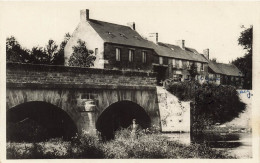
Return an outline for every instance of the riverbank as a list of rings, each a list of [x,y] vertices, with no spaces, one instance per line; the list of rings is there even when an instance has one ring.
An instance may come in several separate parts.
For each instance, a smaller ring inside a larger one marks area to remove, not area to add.
[[[162,137],[159,133],[145,134],[139,135],[138,139],[131,140],[129,135],[127,131],[122,131],[117,133],[115,139],[107,142],[102,142],[94,137],[90,137],[85,135],[76,137],[72,141],[68,142],[63,141],[60,139],[53,139],[45,142],[31,143],[7,143],[7,159],[29,159],[46,158],[50,159],[55,158],[76,158],[74,159],[83,158],[128,158],[170,158],[174,159],[183,158],[235,158],[230,156],[224,151],[215,150],[205,145],[201,144],[202,145],[197,144],[185,145],[178,142],[173,141],[169,141],[166,137]]]

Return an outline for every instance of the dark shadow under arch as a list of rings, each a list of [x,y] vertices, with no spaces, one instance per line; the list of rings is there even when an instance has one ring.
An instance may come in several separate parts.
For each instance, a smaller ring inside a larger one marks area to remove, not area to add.
[[[69,115],[65,111],[58,107],[49,103],[45,102],[37,101],[32,101],[34,102],[29,102],[18,105],[8,110],[6,114],[7,120],[7,140],[22,141],[34,141],[29,139],[33,139],[37,141],[45,140],[51,138],[55,138],[60,137],[68,139],[76,135],[77,131],[77,127]]]
[[[139,105],[133,102],[129,101],[120,101],[112,104],[102,112],[98,119],[96,123],[96,127],[99,132],[101,132],[102,138],[108,140],[113,139],[114,137],[114,131],[118,130],[120,127],[125,128],[129,127],[131,124],[133,119],[136,119],[138,124],[143,128],[147,128],[150,127],[151,121],[150,117],[148,115],[144,109]]]

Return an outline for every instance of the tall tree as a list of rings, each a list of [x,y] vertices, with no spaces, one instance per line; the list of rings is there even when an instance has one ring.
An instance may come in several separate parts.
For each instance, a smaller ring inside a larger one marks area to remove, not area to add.
[[[71,36],[69,33],[66,33],[64,37],[64,39],[61,43],[59,47],[59,49],[57,53],[55,53],[52,63],[52,64],[57,65],[63,65],[64,63],[64,50],[67,43]]]
[[[93,54],[93,51],[87,49],[86,44],[84,41],[80,40],[78,40],[77,45],[73,47],[73,52],[69,59],[69,66],[87,67],[89,67],[94,66],[94,62],[96,58]]]
[[[30,55],[29,50],[22,48],[18,41],[16,40],[14,36],[13,36],[6,38],[6,61],[11,62],[19,62],[26,63],[30,62]]]
[[[46,46],[44,50],[47,55],[48,60],[49,64],[52,64],[55,57],[58,52],[58,45],[56,45],[56,44],[53,40],[49,40],[47,45]]]
[[[237,59],[232,62],[235,65],[241,70],[244,75],[244,86],[242,86],[246,89],[252,89],[252,56],[253,32],[253,26],[250,27],[241,32],[240,36],[238,39],[238,44],[242,46],[246,51],[246,52],[245,56],[237,58]]]

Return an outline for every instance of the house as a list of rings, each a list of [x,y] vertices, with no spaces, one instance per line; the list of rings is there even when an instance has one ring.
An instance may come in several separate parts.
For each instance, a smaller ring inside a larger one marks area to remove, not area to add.
[[[208,60],[208,77],[207,81],[210,83],[214,83],[218,85],[222,84],[223,85],[232,85],[240,88],[244,85],[243,84],[244,81],[242,72],[234,65],[232,64],[218,63],[209,59],[209,51],[208,49],[207,53],[208,54],[203,56]]]
[[[72,47],[76,45],[79,39],[86,42],[87,49],[94,51],[96,58],[94,64],[94,68],[109,69],[132,70],[148,71],[152,71],[152,64],[158,57],[154,52],[151,45],[153,43],[141,37],[135,29],[135,25],[133,22],[132,28],[128,26],[120,25],[97,20],[91,19],[90,18],[89,10],[80,10],[80,22],[76,29],[73,33],[65,48],[65,65],[69,65],[68,64],[69,59],[73,52]]]
[[[196,79],[201,83],[205,82],[206,77],[208,72],[208,61],[202,56],[196,50],[191,48],[185,47],[185,40],[179,40],[176,45],[166,43],[158,42],[157,45],[153,46],[153,47],[155,51],[159,56],[159,64],[153,63],[153,65],[158,67],[156,68],[161,70],[160,71],[161,76],[163,75],[165,76],[160,78],[164,79],[167,78],[171,78],[175,80],[176,81],[182,81],[189,80],[191,79],[191,75],[189,69],[190,71],[193,64],[196,69]]]

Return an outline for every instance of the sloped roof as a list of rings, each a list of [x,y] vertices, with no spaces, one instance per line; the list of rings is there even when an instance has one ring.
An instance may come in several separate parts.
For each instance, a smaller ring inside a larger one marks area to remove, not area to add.
[[[211,61],[209,61],[208,64],[209,68],[214,72],[218,74],[226,75],[231,76],[243,76],[243,74],[236,66],[232,64],[218,63]]]
[[[219,69],[221,69],[221,70],[225,75],[234,76],[243,76],[242,72],[238,69],[235,65],[231,64],[217,63]]]
[[[151,43],[147,40],[143,39],[136,31],[127,26],[115,24],[97,20],[91,19],[89,19],[89,23],[104,41],[105,42],[113,43],[117,44],[121,44],[126,45],[138,47],[150,48],[151,50]]]
[[[178,46],[170,44],[164,43],[159,42],[158,45],[154,46],[155,51],[160,55],[163,56],[179,59],[181,59],[193,61],[203,62],[207,63],[208,61],[198,53],[195,49],[187,48],[183,49]]]
[[[224,74],[224,72],[221,72],[223,71],[219,68],[217,63],[210,61],[208,63],[209,68],[214,72],[218,74]]]

